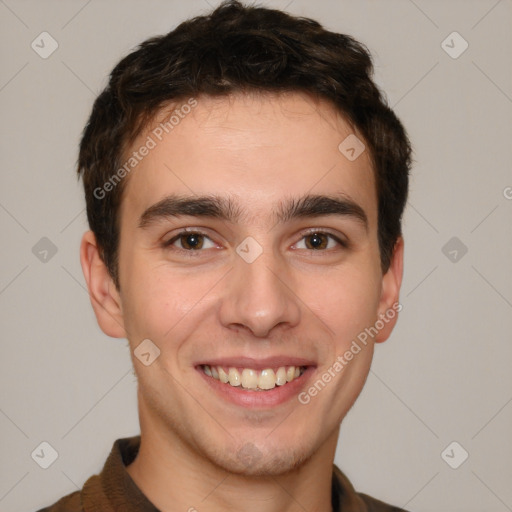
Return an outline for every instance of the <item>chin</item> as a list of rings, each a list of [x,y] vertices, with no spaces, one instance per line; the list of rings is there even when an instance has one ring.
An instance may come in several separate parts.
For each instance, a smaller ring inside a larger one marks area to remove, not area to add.
[[[230,473],[242,476],[252,477],[267,476],[277,476],[292,472],[297,469],[309,459],[312,454],[306,453],[303,446],[299,449],[295,447],[281,448],[277,452],[271,447],[258,448],[254,443],[247,442],[241,446],[236,450],[230,449],[223,453],[210,454],[209,458],[213,464]]]

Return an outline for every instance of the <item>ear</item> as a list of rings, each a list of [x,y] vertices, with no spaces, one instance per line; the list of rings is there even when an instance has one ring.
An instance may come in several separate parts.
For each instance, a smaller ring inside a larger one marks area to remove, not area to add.
[[[99,325],[103,332],[109,336],[116,338],[124,338],[126,335],[120,298],[119,293],[100,255],[95,236],[92,231],[87,231],[82,238],[80,253],[81,264],[83,272],[87,285],[92,306]]]
[[[399,301],[399,294],[401,286],[403,273],[403,265],[404,243],[403,238],[399,237],[396,242],[393,251],[392,259],[388,270],[382,279],[382,289],[379,304],[379,315],[378,320],[382,320],[383,326],[373,340],[378,343],[386,341],[390,335],[398,319],[398,312],[403,308]]]

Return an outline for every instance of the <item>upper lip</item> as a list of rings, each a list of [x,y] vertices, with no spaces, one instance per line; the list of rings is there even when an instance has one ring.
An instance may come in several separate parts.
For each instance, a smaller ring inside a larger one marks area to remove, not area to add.
[[[227,357],[206,359],[197,363],[197,366],[207,365],[212,366],[218,366],[227,368],[232,367],[247,368],[257,370],[262,370],[270,368],[276,368],[290,366],[295,366],[299,367],[304,366],[315,366],[315,363],[311,360],[293,356],[278,355],[264,358],[252,358],[244,356],[236,357]]]

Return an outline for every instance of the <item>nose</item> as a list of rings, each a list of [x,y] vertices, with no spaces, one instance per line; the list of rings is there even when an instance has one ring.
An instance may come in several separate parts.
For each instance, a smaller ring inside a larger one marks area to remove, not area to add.
[[[220,321],[226,327],[237,330],[242,329],[249,330],[255,337],[267,337],[274,328],[292,328],[299,323],[301,314],[300,305],[300,299],[294,294],[292,280],[286,270],[262,255],[255,262],[247,263],[240,258],[235,264],[235,268],[229,273],[220,310]]]

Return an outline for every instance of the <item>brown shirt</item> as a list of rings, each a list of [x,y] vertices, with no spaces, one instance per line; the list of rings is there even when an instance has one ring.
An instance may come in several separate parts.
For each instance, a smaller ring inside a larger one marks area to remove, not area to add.
[[[37,512],[159,512],[157,508],[150,502],[136,485],[125,468],[136,458],[140,443],[140,435],[134,437],[116,440],[100,474],[90,477],[85,483],[81,491],[77,491],[63,498],[52,506],[40,510]],[[346,477],[335,465],[333,469],[332,492],[332,503],[334,512],[406,512],[399,508],[388,505],[363,494],[356,493],[354,489]]]

